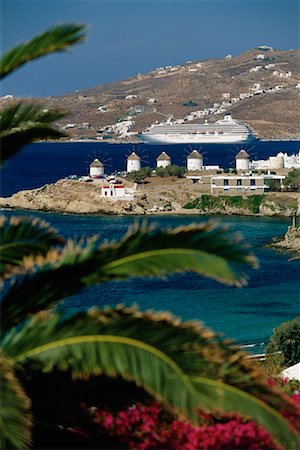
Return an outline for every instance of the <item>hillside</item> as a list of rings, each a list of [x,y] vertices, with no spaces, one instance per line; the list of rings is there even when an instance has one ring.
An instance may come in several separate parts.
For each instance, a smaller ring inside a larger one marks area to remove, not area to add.
[[[108,84],[62,96],[39,99],[43,104],[68,111],[68,116],[60,123],[61,128],[67,126],[68,133],[74,138],[91,138],[135,141],[134,137],[129,134],[133,132],[140,132],[156,121],[162,122],[172,115],[174,120],[181,119],[192,122],[215,121],[223,117],[225,113],[230,113],[236,119],[246,122],[254,128],[259,138],[300,139],[300,50],[281,51],[259,47],[234,57],[228,57],[221,59],[187,62],[181,65],[158,68],[150,72],[125,80]],[[121,133],[114,133],[112,128],[116,123],[126,119],[131,121],[127,127],[128,135],[121,126]]]

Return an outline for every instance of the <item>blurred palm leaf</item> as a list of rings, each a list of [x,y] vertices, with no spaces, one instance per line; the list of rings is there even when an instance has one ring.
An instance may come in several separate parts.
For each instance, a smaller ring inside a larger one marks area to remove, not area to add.
[[[201,406],[205,407],[210,411],[217,407],[219,409],[223,411],[236,412],[243,416],[253,420],[264,427],[274,438],[279,444],[282,449],[298,449],[300,445],[300,438],[296,431],[291,430],[290,426],[276,410],[257,398],[244,391],[217,381],[201,377],[191,377],[192,384],[201,400]]]
[[[25,256],[41,254],[44,255],[48,252],[51,246],[59,245],[64,242],[63,238],[57,235],[56,231],[50,228],[50,226],[45,222],[39,219],[20,219],[16,217],[12,217],[9,219],[2,216],[0,219],[0,277],[9,275],[10,270],[16,266],[21,265]]]
[[[46,31],[36,36],[30,40],[15,47],[4,54],[0,62],[0,79],[2,79],[15,70],[28,62],[51,53],[63,51],[71,46],[84,40],[86,36],[86,25],[72,24],[63,24],[52,27]]]
[[[105,374],[112,377],[119,376],[135,382],[156,398],[174,411],[188,417],[195,422],[196,418],[195,413],[196,408],[206,408],[211,411],[217,408],[241,413],[265,426],[285,448],[292,448],[297,438],[290,431],[284,419],[274,410],[259,399],[217,380],[194,376],[189,374],[198,372],[186,355],[186,351],[191,355],[191,349],[181,342],[182,333],[177,326],[169,326],[168,352],[164,352],[162,348],[166,347],[163,333],[151,341],[149,333],[145,340],[145,324],[138,320],[135,327],[116,314],[114,318],[111,311],[107,314],[103,312],[93,312],[89,315],[79,314],[62,322],[60,315],[41,314],[26,323],[22,329],[14,329],[4,338],[3,346],[6,353],[16,366],[28,362],[40,365],[44,371],[51,371],[55,369],[71,371],[73,377],[86,379],[93,375]],[[213,362],[214,356],[207,353],[206,358],[208,364]],[[196,346],[193,351],[194,358],[198,358]],[[140,319],[145,315],[140,312]],[[151,319],[155,322],[155,314]],[[170,337],[172,327],[172,340]],[[195,343],[190,341],[190,346]]]
[[[11,362],[1,354],[0,357],[0,396],[1,400],[0,417],[0,449],[17,449],[22,450],[29,447],[31,436],[31,429],[32,425],[30,411],[30,402],[23,390],[19,382],[15,377],[11,366]]]
[[[23,146],[37,139],[50,138],[57,138],[65,136],[65,134],[51,127],[50,125],[66,115],[61,112],[46,109],[39,105],[33,104],[17,103],[0,111],[0,134],[1,156],[1,163],[14,155]]]
[[[244,245],[231,237],[223,228],[208,223],[170,230],[163,231],[142,227],[137,227],[128,234],[119,243],[106,244],[99,247],[95,241],[89,241],[86,245],[70,243],[61,251],[51,251],[44,257],[33,257],[25,258],[24,265],[25,273],[13,282],[2,301],[3,325],[5,329],[16,324],[28,315],[52,306],[56,302],[79,291],[86,286],[112,280],[124,279],[134,276],[163,276],[171,273],[191,271],[229,284],[239,286],[245,283],[245,277],[232,268],[230,263],[244,263],[256,267],[256,260]]]

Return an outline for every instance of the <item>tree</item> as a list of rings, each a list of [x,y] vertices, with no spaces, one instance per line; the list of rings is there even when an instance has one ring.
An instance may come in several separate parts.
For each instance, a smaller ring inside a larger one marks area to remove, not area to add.
[[[300,360],[300,317],[296,317],[296,318],[292,320],[287,322],[283,322],[280,326],[274,329],[274,332],[269,341],[266,347],[266,353],[269,354],[276,353],[280,353],[282,357],[282,363],[285,367],[290,366],[297,364]]]
[[[165,177],[172,176],[176,177],[181,178],[183,177],[186,170],[184,167],[182,167],[175,165],[169,165],[171,166],[164,167],[160,167],[156,169],[156,174],[161,177]]]
[[[67,242],[46,224],[39,220],[6,219],[1,217],[0,271],[3,283],[0,366],[1,406],[1,448],[22,449],[30,445],[32,421],[30,401],[22,385],[34,373],[67,371],[75,378],[85,379],[102,374],[112,377],[118,376],[142,386],[147,392],[170,408],[195,421],[195,409],[200,406],[209,409],[218,406],[224,410],[235,410],[254,418],[266,427],[282,445],[290,448],[296,444],[297,438],[277,410],[284,409],[295,416],[295,407],[279,393],[269,386],[263,374],[246,359],[244,354],[201,326],[182,324],[172,318],[120,308],[80,313],[70,317],[65,315],[62,308],[54,309],[63,300],[90,285],[137,276],[165,276],[169,273],[191,271],[236,286],[244,285],[246,280],[237,268],[241,263],[256,267],[256,260],[243,244],[223,229],[210,223],[168,230],[157,230],[137,225],[120,241],[101,245],[96,237],[85,241]],[[44,122],[48,128],[49,120],[35,122],[36,115],[30,110],[20,118],[18,111],[24,111],[23,105],[1,115],[6,126],[1,138],[4,143],[4,160],[8,159],[25,143],[53,132],[49,130],[44,134]],[[61,33],[46,32],[3,58],[1,72],[3,76],[29,60],[66,46],[55,46],[56,39],[61,40]],[[65,38],[68,45],[82,39],[77,30],[74,40]],[[9,60],[15,59],[15,63],[9,67]],[[70,34],[75,30],[71,25]]]
[[[286,177],[283,182],[285,186],[291,189],[296,191],[300,189],[300,169],[294,169],[290,171]]]
[[[127,178],[130,181],[134,183],[142,183],[147,177],[151,176],[152,172],[152,169],[149,167],[144,167],[139,170],[128,173]]]

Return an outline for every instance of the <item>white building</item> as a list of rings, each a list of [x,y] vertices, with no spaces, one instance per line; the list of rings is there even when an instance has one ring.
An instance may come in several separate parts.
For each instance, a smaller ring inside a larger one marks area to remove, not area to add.
[[[161,167],[163,168],[167,167],[171,165],[171,159],[169,155],[165,152],[163,151],[157,158],[156,160],[157,164],[157,168]]]
[[[202,170],[203,168],[203,156],[196,150],[194,150],[188,155],[187,160],[187,170],[189,171]]]
[[[248,171],[249,169],[249,155],[246,151],[242,149],[236,156],[235,158],[236,160],[236,170],[244,170]]]
[[[97,158],[90,164],[89,169],[90,177],[99,177],[104,175],[104,167],[102,163]]]
[[[296,168],[294,169],[300,168],[300,149],[298,154],[287,155],[287,153],[279,152],[277,155],[266,160],[256,160],[250,161],[249,168],[255,170],[255,169],[262,170],[268,170],[282,168],[289,169]],[[270,164],[271,161],[271,166]]]
[[[254,91],[258,90],[262,88],[260,83],[256,82],[258,83],[253,83],[253,85],[250,89]]]
[[[124,185],[119,184],[115,184],[109,183],[111,184],[102,186],[101,191],[101,197],[103,197],[115,200],[128,200],[126,201],[134,200],[134,196],[133,189],[126,189]]]
[[[125,95],[125,99],[135,99],[139,97],[138,95],[134,94],[130,94],[126,96]]]
[[[217,175],[211,177],[211,192],[214,194],[252,194],[265,192],[269,191],[271,183],[275,183],[281,190],[283,187],[283,181],[285,178],[285,176],[273,175],[255,175],[249,174],[247,175]]]
[[[284,167],[284,157],[280,154],[276,155],[278,156],[270,156],[268,160],[268,169],[273,170],[283,169]]]
[[[251,73],[252,72],[257,72],[261,70],[262,70],[263,67],[261,66],[256,66],[252,68],[248,71]]]
[[[224,93],[222,94],[222,98],[226,99],[230,99],[231,95],[230,92],[228,93]]]
[[[240,94],[239,96],[241,100],[248,98],[250,98],[251,94],[248,92],[246,93],[240,93]]]
[[[141,169],[141,161],[139,156],[134,152],[132,152],[127,159],[127,172],[129,173],[135,171],[137,171]]]
[[[258,60],[264,60],[265,59],[265,55],[263,54],[258,54],[255,59]]]

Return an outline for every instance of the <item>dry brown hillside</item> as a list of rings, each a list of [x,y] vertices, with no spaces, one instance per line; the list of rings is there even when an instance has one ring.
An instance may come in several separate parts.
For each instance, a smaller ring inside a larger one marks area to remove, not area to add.
[[[103,127],[112,125],[130,115],[135,122],[130,131],[140,132],[152,123],[165,120],[169,115],[173,115],[173,119],[183,118],[189,113],[212,107],[225,101],[229,102],[225,109],[235,118],[249,123],[255,130],[260,138],[300,139],[300,89],[296,87],[300,80],[300,51],[294,50],[285,51],[254,49],[233,58],[199,61],[195,61],[176,66],[157,69],[129,79],[58,97],[51,97],[40,99],[43,104],[68,111],[68,116],[61,122],[60,127],[72,122],[76,126],[68,131],[72,137],[106,138],[111,136],[115,139],[120,139],[117,135],[103,132]],[[263,91],[245,99],[240,99],[240,94],[255,91],[254,83],[259,83]],[[224,112],[217,114],[210,114],[194,121],[202,123],[204,119],[215,121],[223,117]],[[230,100],[223,98],[223,93],[230,93]],[[126,99],[129,94],[138,97]],[[256,71],[252,70],[257,66],[262,66]],[[102,106],[105,112],[98,110]],[[155,99],[154,103],[148,100]],[[191,107],[187,102],[192,102]],[[264,55],[263,59],[258,55]],[[133,141],[134,137],[128,138]]]

